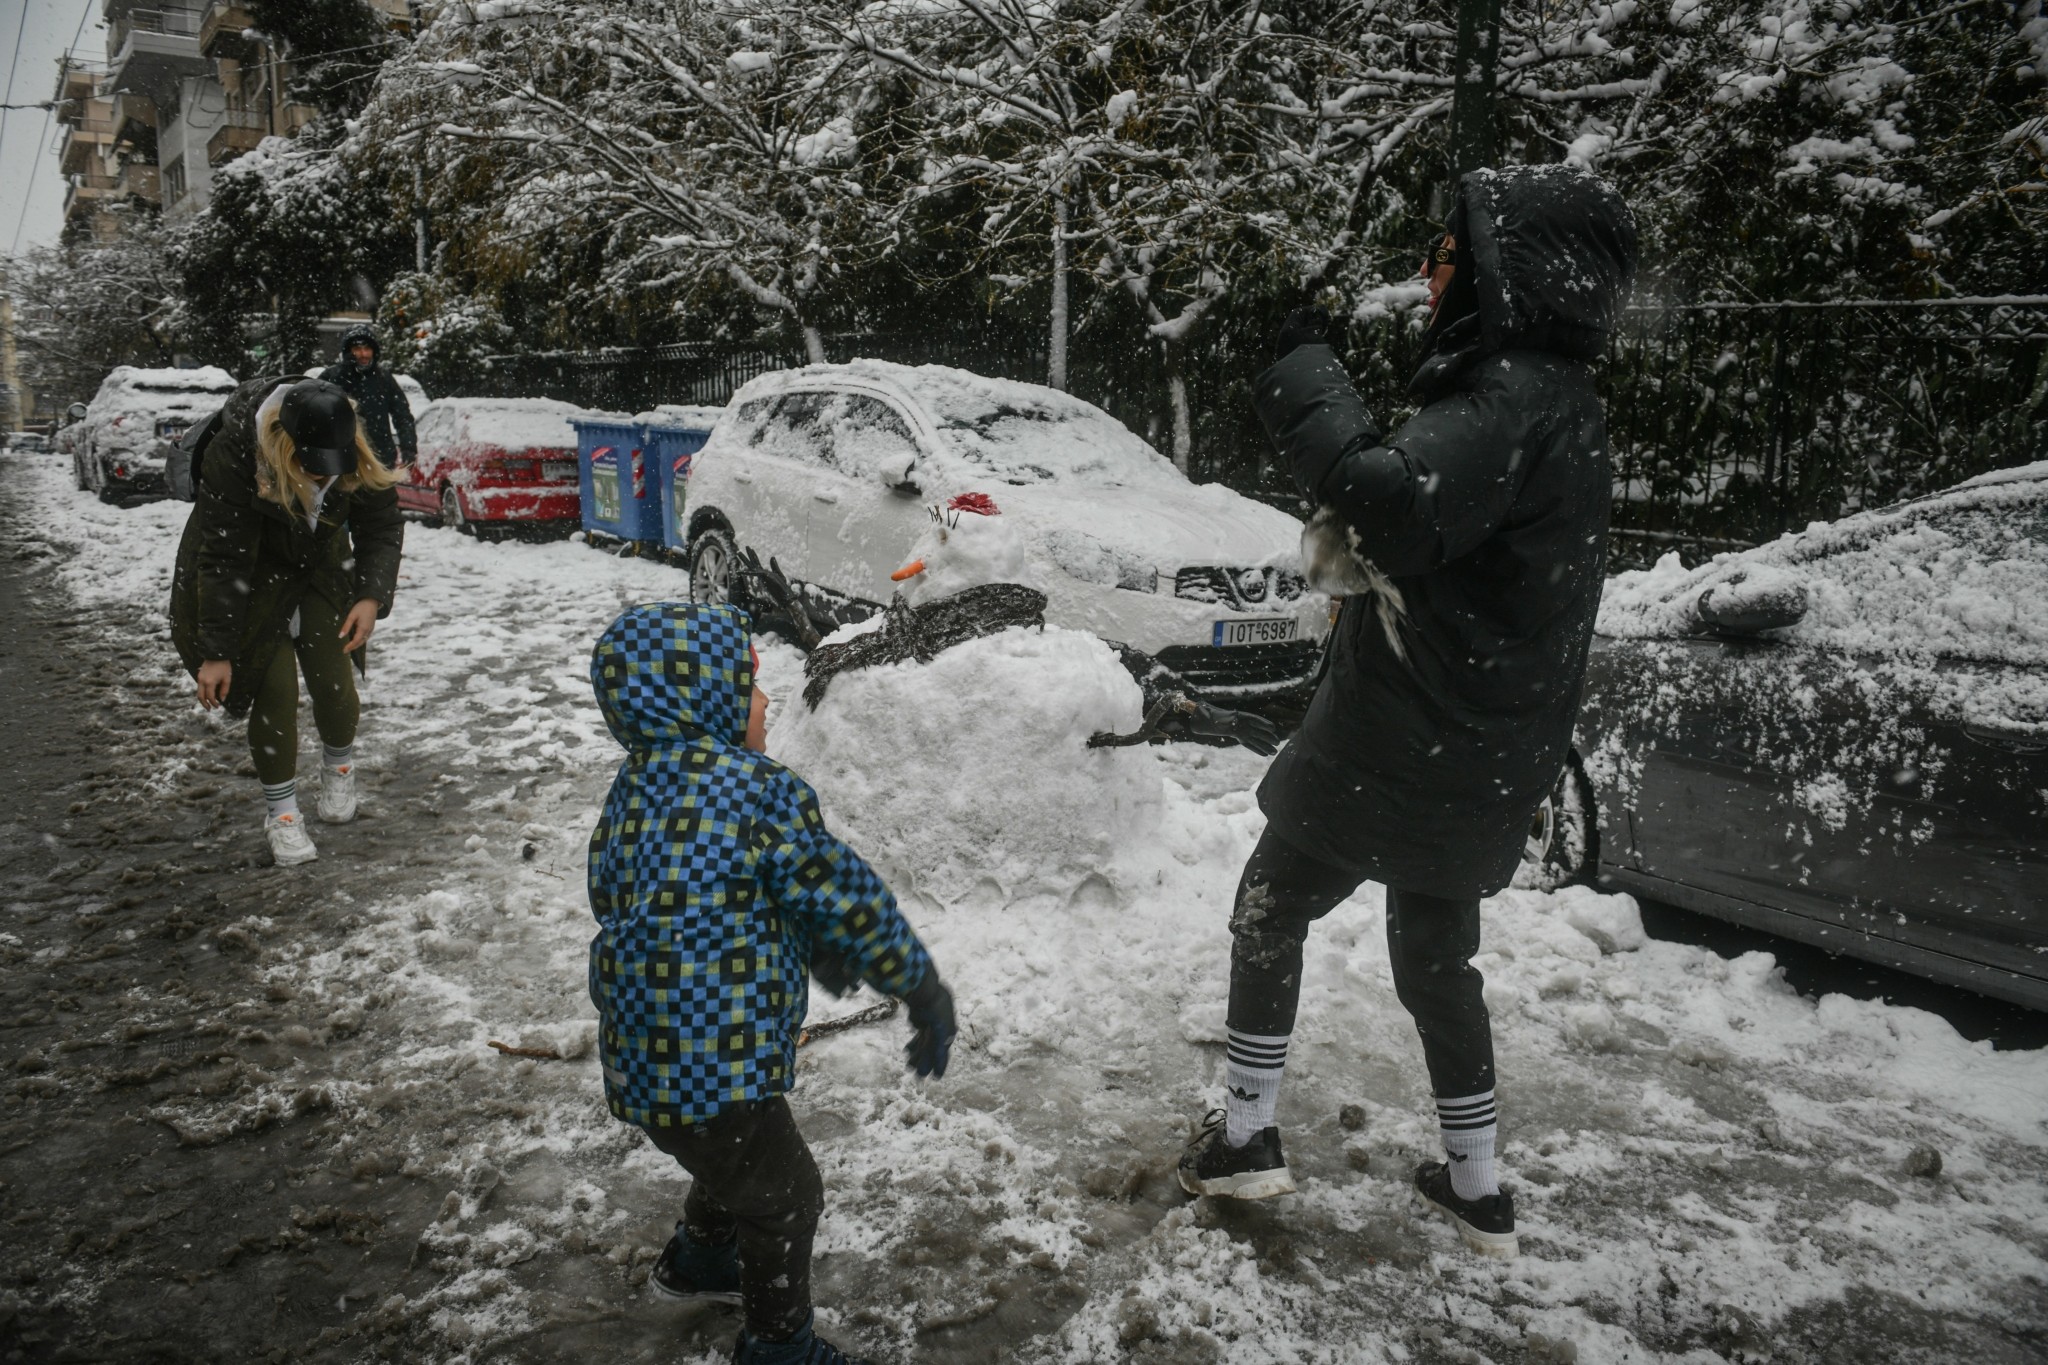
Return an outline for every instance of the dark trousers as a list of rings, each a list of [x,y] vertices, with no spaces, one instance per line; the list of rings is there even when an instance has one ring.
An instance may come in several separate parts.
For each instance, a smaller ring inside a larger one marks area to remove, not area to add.
[[[298,746],[299,677],[303,673],[317,728],[323,743],[340,749],[353,743],[359,722],[359,700],[353,663],[338,634],[344,616],[316,593],[305,593],[300,608],[300,632],[295,639],[279,643],[254,696],[246,732],[253,762],[261,782],[273,786],[295,778]]]
[[[1482,993],[1483,976],[1470,962],[1480,944],[1479,900],[1456,900],[1389,888],[1386,899],[1386,926],[1396,995],[1417,1024],[1435,1096],[1445,1098],[1471,1096],[1494,1088],[1494,1070],[1490,1024]],[[1227,1026],[1239,1032],[1267,1036],[1291,1035],[1299,1000],[1304,944],[1310,925],[1351,896],[1363,878],[1307,856],[1268,832],[1260,840],[1242,874],[1231,924],[1233,947]]]
[[[642,1129],[657,1148],[675,1159],[694,1179],[684,1206],[684,1230],[693,1240],[716,1245],[737,1240],[747,1332],[757,1338],[783,1341],[802,1328],[810,1313],[811,1256],[816,1227],[823,1205],[822,1180],[785,1099],[777,1096],[766,1100],[733,1104],[706,1122],[665,1129]]]

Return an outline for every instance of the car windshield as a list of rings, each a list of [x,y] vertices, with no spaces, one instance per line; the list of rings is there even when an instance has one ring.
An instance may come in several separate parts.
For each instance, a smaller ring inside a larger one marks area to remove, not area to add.
[[[1104,486],[1154,480],[1173,471],[1160,455],[1107,414],[1078,402],[1003,394],[995,400],[930,403],[948,446],[967,462],[1005,481],[1018,484],[1070,482]]]

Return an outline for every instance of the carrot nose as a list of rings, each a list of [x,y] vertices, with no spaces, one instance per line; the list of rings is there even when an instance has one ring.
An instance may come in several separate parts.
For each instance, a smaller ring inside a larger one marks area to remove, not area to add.
[[[902,582],[914,577],[924,571],[926,567],[925,560],[917,559],[893,572],[890,577],[892,582]]]

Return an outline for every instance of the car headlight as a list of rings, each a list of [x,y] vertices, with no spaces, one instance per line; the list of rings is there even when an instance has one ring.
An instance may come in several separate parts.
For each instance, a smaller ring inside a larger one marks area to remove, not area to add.
[[[1082,532],[1060,529],[1046,533],[1041,541],[1056,565],[1069,576],[1095,585],[1149,593],[1157,592],[1159,573],[1152,564],[1128,552],[1117,550]]]

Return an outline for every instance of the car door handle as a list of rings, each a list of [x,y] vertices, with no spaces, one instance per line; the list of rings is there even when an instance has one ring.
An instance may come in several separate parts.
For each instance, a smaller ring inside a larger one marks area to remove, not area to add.
[[[839,496],[835,493],[820,491],[814,491],[813,496],[814,500],[824,504],[835,505],[839,502]]]
[[[2019,753],[2034,753],[2048,750],[2048,726],[2029,726],[2007,721],[1966,721],[1962,728],[1968,737],[1981,743]]]

